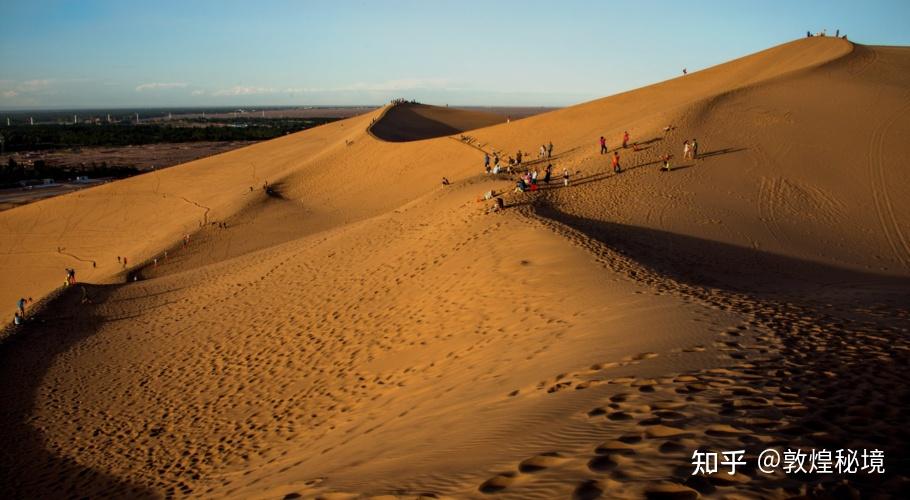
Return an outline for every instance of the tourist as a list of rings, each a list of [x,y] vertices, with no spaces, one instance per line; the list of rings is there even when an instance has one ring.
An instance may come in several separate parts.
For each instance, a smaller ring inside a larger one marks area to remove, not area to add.
[[[618,174],[619,173],[621,172],[620,159],[618,152],[619,151],[614,151],[614,154],[612,158],[612,165],[614,172]]]
[[[552,157],[553,145],[551,140],[549,143],[548,141],[546,152],[546,158],[549,159]]]
[[[445,177],[442,177],[442,186],[446,186],[450,185],[450,181]]]
[[[668,173],[671,169],[670,159],[672,156],[668,154],[666,154],[661,158],[663,165],[661,169],[663,171],[667,171]]]
[[[518,150],[516,154],[516,165],[521,165],[522,159],[522,154],[521,150]]]
[[[489,171],[490,165],[490,156],[485,151],[484,156],[484,166],[486,171]]]
[[[567,187],[569,184],[569,173],[567,169],[564,169],[563,178],[564,182],[564,186]]]
[[[630,137],[628,131],[624,131],[622,139],[622,147],[623,149],[627,148]]]
[[[698,151],[698,147],[697,140],[693,138],[691,145],[691,156],[693,160],[697,159]]]
[[[605,154],[609,151],[608,150],[605,137],[601,135],[600,140],[600,154]]]
[[[546,157],[547,151],[547,149],[545,145],[541,145],[539,152],[538,158],[541,159],[545,157]]]
[[[20,298],[17,302],[17,307],[20,314],[24,317],[25,313],[26,299],[24,298]]]
[[[23,317],[19,312],[15,312],[14,315],[14,326],[18,326],[22,325],[23,321]]]
[[[691,148],[690,144],[688,140],[685,140],[683,144],[684,159],[689,159],[691,154]]]
[[[544,182],[545,184],[549,185],[551,179],[552,169],[552,164],[548,164],[545,169]]]

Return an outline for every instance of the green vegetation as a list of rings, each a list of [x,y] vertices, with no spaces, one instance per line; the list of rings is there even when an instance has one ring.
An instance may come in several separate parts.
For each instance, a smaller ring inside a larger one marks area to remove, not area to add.
[[[10,152],[98,146],[119,146],[208,141],[216,142],[227,141],[255,141],[271,139],[333,121],[335,118],[319,118],[297,119],[292,118],[266,119],[245,118],[241,120],[210,120],[198,119],[185,121],[183,127],[166,124],[83,124],[61,125],[17,125],[0,127],[0,131],[5,139],[5,151]]]
[[[122,178],[142,173],[139,169],[133,167],[117,165],[108,165],[105,161],[98,164],[94,162],[78,168],[59,167],[48,165],[42,160],[36,160],[32,166],[18,164],[13,158],[9,158],[7,162],[0,165],[0,187],[10,187],[17,186],[20,181],[35,181],[48,178],[57,180],[70,179],[83,175],[93,178],[109,177]]]

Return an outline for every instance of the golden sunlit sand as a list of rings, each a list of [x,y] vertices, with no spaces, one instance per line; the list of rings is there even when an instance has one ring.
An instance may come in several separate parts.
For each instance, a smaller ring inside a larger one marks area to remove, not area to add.
[[[750,497],[896,492],[907,487],[908,345],[910,273],[910,48],[861,46],[833,38],[810,37],[666,82],[508,123],[500,115],[408,104],[379,110],[257,145],[0,212],[0,312],[11,318],[19,297],[35,297],[28,322],[0,345],[0,480],[12,498],[205,496],[242,498],[355,497],[676,498],[738,494]],[[884,449],[889,474],[828,477],[768,475],[746,466],[735,475],[691,475],[694,449],[744,450],[750,459],[769,446]],[[524,164],[543,171],[537,148],[552,141],[554,180],[536,192],[514,193],[514,179],[483,174],[483,152],[531,152]],[[505,211],[490,213],[487,191],[503,195]],[[683,158],[683,140],[698,139],[698,159]],[[608,157],[618,148],[624,172],[614,175]],[[62,289],[66,267],[74,267],[79,284]],[[610,154],[600,155],[598,137],[605,135]],[[672,154],[670,172],[658,170],[666,154]],[[619,148],[623,131],[631,133],[629,148]]]

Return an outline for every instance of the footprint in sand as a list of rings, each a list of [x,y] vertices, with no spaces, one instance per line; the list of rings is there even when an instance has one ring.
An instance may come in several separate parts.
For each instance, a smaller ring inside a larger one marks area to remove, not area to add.
[[[605,441],[595,448],[595,453],[599,455],[619,454],[624,455],[634,455],[636,452],[634,447],[629,443],[619,440]]]
[[[592,500],[602,498],[604,492],[609,490],[603,484],[602,482],[594,480],[587,480],[578,485],[573,492],[572,497],[573,500]]]
[[[670,482],[663,482],[650,485],[644,491],[645,497],[649,500],[694,500],[700,496],[698,492],[682,484]]]
[[[614,459],[614,455],[607,454],[595,456],[587,464],[589,469],[595,472],[607,472],[616,468],[620,464]]]
[[[557,466],[569,460],[558,452],[548,452],[523,460],[518,467],[519,471],[525,473],[533,473]]]
[[[636,355],[632,356],[627,356],[622,359],[622,361],[627,362],[633,362],[645,360],[654,358],[658,356],[658,354],[653,352],[647,352],[643,353],[640,353]]]
[[[656,439],[664,439],[675,438],[690,437],[694,435],[694,433],[683,429],[658,424],[658,425],[649,426],[645,431],[646,437]]]
[[[587,412],[588,417],[594,417],[606,415],[607,411],[604,407],[596,407],[598,408],[594,408]]]
[[[499,492],[517,483],[520,479],[519,473],[510,471],[499,474],[481,484],[478,489],[483,493],[490,494]]]
[[[608,419],[614,421],[624,421],[631,420],[635,417],[624,411],[616,411],[611,413],[607,417]]]

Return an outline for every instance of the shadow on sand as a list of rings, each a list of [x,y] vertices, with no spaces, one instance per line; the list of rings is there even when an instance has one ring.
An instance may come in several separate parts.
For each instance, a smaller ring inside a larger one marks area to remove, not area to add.
[[[734,245],[653,229],[585,218],[561,212],[540,202],[534,209],[541,215],[575,229],[626,255],[649,269],[683,283],[698,286],[720,288],[733,292],[778,294],[787,292],[801,294],[808,289],[818,291],[833,288],[851,288],[857,293],[866,285],[881,291],[910,292],[910,278],[852,270]]]
[[[95,333],[101,325],[101,319],[94,314],[92,304],[83,304],[83,287],[94,303],[103,302],[119,285],[78,285],[60,291],[34,307],[27,322],[15,331],[7,329],[0,338],[0,441],[0,490],[5,498],[73,498],[110,497],[143,499],[161,497],[144,486],[128,482],[100,471],[82,465],[72,458],[57,455],[50,450],[43,432],[30,423],[36,410],[44,379],[55,359]],[[55,391],[45,386],[44,390]]]

